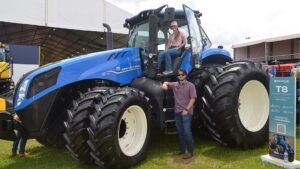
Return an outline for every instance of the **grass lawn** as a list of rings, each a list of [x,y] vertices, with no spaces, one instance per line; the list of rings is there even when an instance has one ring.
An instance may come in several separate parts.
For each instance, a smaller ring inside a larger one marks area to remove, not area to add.
[[[138,169],[201,169],[220,168],[231,169],[235,168],[250,169],[254,169],[279,168],[267,163],[263,163],[260,159],[261,155],[267,154],[268,148],[268,143],[265,143],[264,146],[256,149],[243,151],[238,149],[232,149],[224,147],[213,141],[208,139],[201,139],[197,138],[195,141],[195,152],[193,160],[183,160],[179,157],[171,155],[172,153],[177,147],[177,135],[167,136],[161,133],[155,133],[152,137],[147,157],[148,158],[133,168]],[[13,169],[89,169],[93,169],[98,167],[83,164],[71,158],[67,151],[58,149],[45,147],[34,140],[29,140],[26,149],[33,154],[27,157],[18,157],[10,158],[9,154],[11,150],[11,146],[12,142],[0,140],[0,168]],[[300,155],[297,151],[297,158]],[[299,142],[299,137],[296,141]],[[298,150],[300,146],[297,146]]]

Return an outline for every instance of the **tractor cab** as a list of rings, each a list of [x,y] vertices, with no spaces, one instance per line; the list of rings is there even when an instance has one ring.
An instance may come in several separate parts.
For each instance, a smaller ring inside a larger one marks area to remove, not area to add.
[[[161,7],[153,10],[148,10],[140,12],[138,15],[126,20],[124,26],[129,28],[129,36],[128,47],[135,47],[140,48],[140,53],[142,60],[142,69],[145,76],[152,77],[157,77],[158,71],[163,71],[163,65],[159,69],[157,66],[157,57],[159,53],[165,50],[169,36],[173,33],[170,28],[170,24],[173,20],[177,21],[179,30],[185,34],[186,40],[186,44],[179,57],[173,57],[172,62],[173,72],[181,68],[189,72],[195,67],[200,67],[199,55],[204,48],[210,48],[211,43],[208,37],[200,25],[200,19],[201,14],[199,11],[195,11],[183,4],[183,9],[176,10],[165,5]]]

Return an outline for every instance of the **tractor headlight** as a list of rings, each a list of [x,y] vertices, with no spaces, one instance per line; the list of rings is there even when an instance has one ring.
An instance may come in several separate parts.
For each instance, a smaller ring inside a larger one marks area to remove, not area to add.
[[[42,73],[33,78],[30,84],[27,95],[27,98],[29,98],[48,88],[56,84],[59,73],[61,69],[61,67],[57,67]]]
[[[25,92],[27,88],[29,80],[25,80],[20,86],[18,94],[17,105],[18,106],[21,104],[25,97]]]

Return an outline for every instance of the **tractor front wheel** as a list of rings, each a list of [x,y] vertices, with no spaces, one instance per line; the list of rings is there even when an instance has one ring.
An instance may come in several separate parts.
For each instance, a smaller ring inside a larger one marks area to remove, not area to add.
[[[109,168],[127,168],[136,164],[145,158],[150,136],[150,112],[149,114],[150,106],[148,100],[142,92],[132,88],[124,88],[116,91],[113,95],[109,96],[107,101],[103,106],[99,107],[101,110],[96,112],[90,116],[90,127],[88,130],[90,137],[88,144],[91,150],[91,154],[96,164],[102,167]]]
[[[89,136],[87,130],[90,124],[89,117],[92,114],[96,111],[98,111],[98,106],[102,105],[104,97],[110,92],[109,88],[105,87],[96,87],[85,92],[78,94],[81,96],[77,99],[74,99],[71,107],[67,110],[67,114],[68,118],[64,123],[66,129],[64,135],[66,142],[66,147],[74,158],[82,161],[86,163],[92,163],[93,161],[90,155],[90,151],[89,147],[87,143]]]

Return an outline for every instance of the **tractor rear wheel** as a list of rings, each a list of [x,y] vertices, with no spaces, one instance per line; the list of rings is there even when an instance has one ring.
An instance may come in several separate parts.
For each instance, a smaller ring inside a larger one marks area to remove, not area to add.
[[[268,90],[269,76],[259,63],[258,64],[248,61],[240,61],[224,66],[220,66],[213,65],[209,67],[204,67],[201,76],[204,80],[200,90],[205,91],[197,97],[200,99],[203,104],[203,118],[205,125],[209,132],[211,137],[222,144],[245,149],[257,146],[263,143],[267,138],[268,126],[269,104]]]
[[[150,106],[148,100],[142,92],[132,88],[124,88],[119,90],[114,94],[110,96],[106,103],[101,107],[101,111],[95,112],[90,118],[91,125],[88,129],[90,137],[88,143],[91,149],[91,154],[97,165],[106,168],[128,168],[144,159],[146,155],[146,150],[147,150],[150,137],[150,112],[149,114]]]

